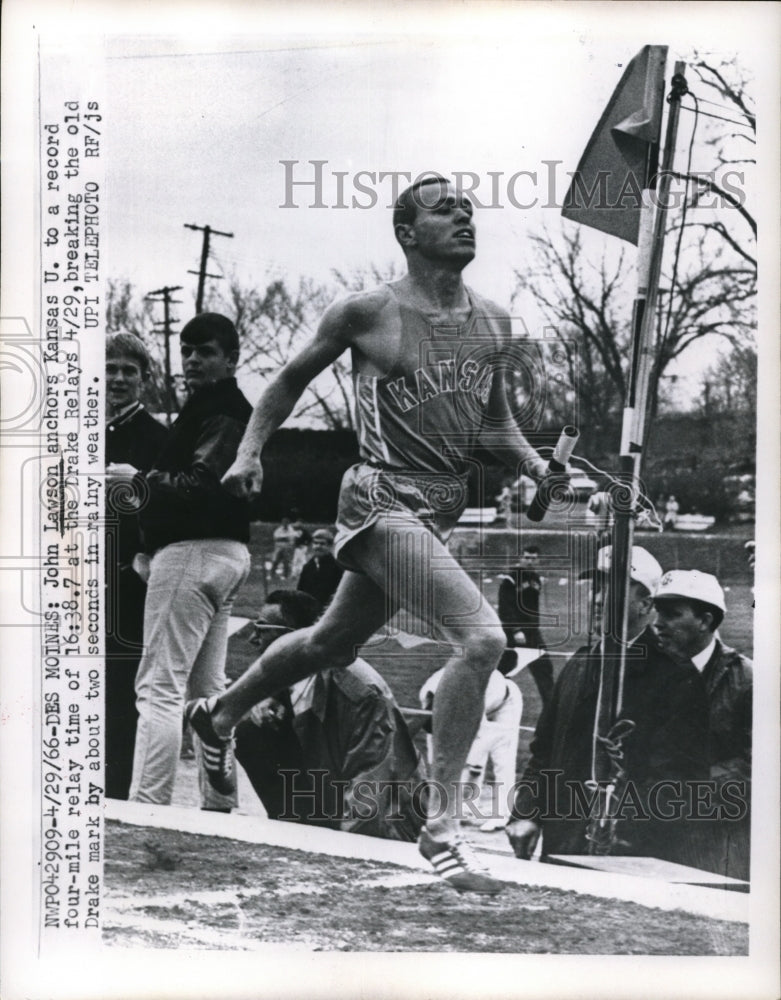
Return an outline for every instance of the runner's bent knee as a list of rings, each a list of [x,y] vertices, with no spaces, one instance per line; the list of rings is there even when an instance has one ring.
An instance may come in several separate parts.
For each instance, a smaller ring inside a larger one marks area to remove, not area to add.
[[[490,674],[495,668],[504,650],[505,644],[503,630],[489,627],[477,627],[459,640],[464,649],[464,658],[468,665],[473,669],[482,673]]]

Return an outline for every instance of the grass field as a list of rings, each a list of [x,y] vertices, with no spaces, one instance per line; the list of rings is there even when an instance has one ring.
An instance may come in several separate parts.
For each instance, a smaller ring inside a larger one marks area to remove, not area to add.
[[[587,641],[588,589],[586,584],[572,580],[570,575],[558,570],[547,574],[544,568],[543,612],[547,618],[544,633],[548,648],[553,652],[570,653]],[[417,706],[419,687],[429,674],[442,665],[442,651],[431,645],[405,650],[390,639],[381,646],[374,646],[366,654],[368,659],[380,669],[402,705]],[[274,525],[255,523],[253,527],[251,546],[252,566],[250,576],[235,604],[235,614],[252,618],[257,612],[267,592],[278,587],[291,588],[295,586],[295,579],[270,578],[267,567],[273,547],[270,539]],[[749,657],[753,656],[753,598],[747,566],[740,566],[725,587],[728,612],[721,629],[722,639]],[[492,559],[494,564],[490,570],[476,572],[470,562],[470,573],[488,601],[496,606],[498,585],[496,559]],[[525,670],[518,678],[525,700],[525,719],[537,719],[539,700],[535,685]],[[689,541],[685,535],[675,539],[678,549],[685,549],[688,542],[694,549],[703,543],[699,538]],[[554,657],[554,669],[560,669],[566,658]],[[458,551],[458,530],[450,547]],[[644,535],[639,535],[636,542],[644,545]],[[750,537],[751,531],[744,528],[745,538]],[[505,569],[512,563],[508,558]]]
[[[725,641],[751,657],[753,644],[752,577],[742,549],[743,543],[753,537],[753,525],[729,527],[718,535],[656,534],[638,532],[634,542],[653,550],[665,570],[675,568],[698,568],[716,573],[725,589],[728,612],[721,631]],[[523,536],[539,544],[542,550],[542,574],[545,579],[543,610],[548,617],[545,634],[550,649],[572,650],[585,641],[587,586],[573,582],[564,566],[571,552],[568,533],[562,524],[562,529]],[[467,558],[470,573],[490,602],[496,604],[497,574],[517,562],[510,553],[511,545],[501,539],[511,539],[517,548],[517,537],[513,532],[492,531],[485,542],[479,540],[475,532],[459,528],[452,535],[450,546],[457,558]],[[236,602],[234,614],[251,617],[256,613],[266,593],[278,587],[293,588],[295,579],[270,578],[268,569],[273,549],[271,537],[275,525],[257,522],[252,525],[250,548],[252,563],[250,575]],[[479,571],[475,565],[480,560],[473,554],[480,545],[486,550],[486,568]],[[556,568],[545,568],[546,557]],[[719,558],[718,551],[730,553],[728,557]]]

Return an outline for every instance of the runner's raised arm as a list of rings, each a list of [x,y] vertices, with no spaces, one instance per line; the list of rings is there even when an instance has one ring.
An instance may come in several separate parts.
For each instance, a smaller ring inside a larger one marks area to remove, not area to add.
[[[312,340],[282,368],[266,388],[255,406],[247,428],[238,449],[236,460],[222,479],[223,486],[235,495],[244,497],[260,491],[263,474],[260,460],[262,451],[269,438],[287,419],[309,383],[330,365],[351,345],[351,332],[360,321],[360,310],[355,308],[355,297],[334,303],[325,313]]]

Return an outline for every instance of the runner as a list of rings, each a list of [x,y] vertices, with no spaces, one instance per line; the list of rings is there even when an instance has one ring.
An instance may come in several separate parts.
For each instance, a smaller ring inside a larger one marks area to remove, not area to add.
[[[505,646],[499,617],[443,544],[467,503],[466,472],[478,444],[500,457],[516,476],[524,469],[539,480],[547,467],[514,423],[507,400],[503,374],[511,327],[508,314],[464,286],[461,273],[476,255],[472,203],[444,178],[431,176],[401,193],[392,215],[396,237],[406,256],[408,272],[402,279],[338,302],[328,309],[312,342],[283,368],[258,402],[234,464],[222,482],[241,497],[261,488],[261,452],[270,435],[286,420],[307,384],[347,350],[351,349],[362,462],[345,473],[339,500],[335,554],[347,570],[327,611],[313,627],[282,638],[220,697],[191,702],[186,711],[197,733],[210,745],[213,780],[225,789],[232,728],[253,704],[324,667],[352,663],[357,651],[400,607],[413,614],[431,636],[454,646],[438,690],[433,719],[433,779],[441,793],[441,806],[436,794],[418,848],[447,883],[460,890],[496,893],[503,885],[483,871],[459,834],[459,784],[466,757],[482,718],[485,688]]]

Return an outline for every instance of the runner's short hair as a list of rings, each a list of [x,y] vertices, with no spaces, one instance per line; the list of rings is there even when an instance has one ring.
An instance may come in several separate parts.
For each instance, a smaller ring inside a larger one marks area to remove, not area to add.
[[[450,184],[449,180],[443,176],[436,174],[428,174],[421,177],[399,194],[393,208],[393,221],[394,231],[399,224],[414,224],[418,207],[424,203],[418,193],[422,187],[436,183]]]
[[[181,342],[192,345],[199,345],[213,339],[217,341],[223,351],[226,355],[239,350],[239,340],[238,333],[234,324],[229,318],[217,313],[205,312],[197,315],[188,322],[182,329],[180,335]]]
[[[129,332],[121,332],[107,336],[106,341],[105,354],[106,360],[122,357],[128,357],[138,362],[143,378],[148,376],[151,365],[151,359],[146,347],[139,337]]]
[[[294,629],[306,628],[314,623],[322,612],[322,605],[314,597],[302,591],[278,589],[268,594],[263,605],[272,605],[279,608],[286,622]]]

